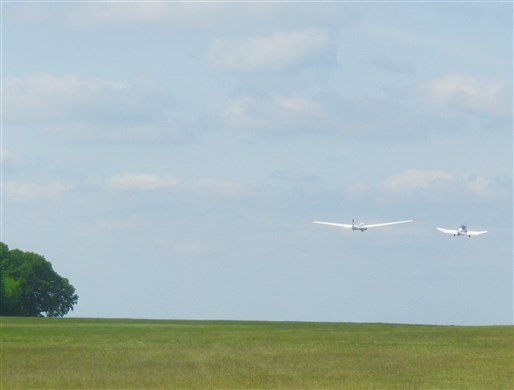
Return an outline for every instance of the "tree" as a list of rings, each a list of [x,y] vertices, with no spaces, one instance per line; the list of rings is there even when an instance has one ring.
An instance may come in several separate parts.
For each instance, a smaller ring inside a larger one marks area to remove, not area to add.
[[[68,313],[78,301],[78,297],[75,293],[75,288],[69,283],[68,279],[62,277],[53,270],[51,263],[42,256],[31,252],[24,252],[17,249],[9,250],[8,246],[0,242],[0,315],[15,316],[36,316],[61,317]]]

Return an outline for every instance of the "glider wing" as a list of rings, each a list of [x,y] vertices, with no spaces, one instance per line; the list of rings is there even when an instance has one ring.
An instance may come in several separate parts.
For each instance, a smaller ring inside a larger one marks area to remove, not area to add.
[[[412,218],[411,220],[398,221],[382,223],[374,224],[369,224],[362,226],[365,228],[371,228],[385,226],[393,225],[398,224],[413,222]]]
[[[350,229],[352,228],[352,225],[350,224],[345,224],[329,222],[313,221],[314,222],[312,223],[325,225],[339,227]]]

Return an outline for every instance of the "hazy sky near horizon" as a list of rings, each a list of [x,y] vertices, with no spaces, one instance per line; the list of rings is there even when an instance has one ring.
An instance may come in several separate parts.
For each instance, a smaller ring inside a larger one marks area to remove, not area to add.
[[[513,4],[496,2],[367,2],[291,2],[150,2],[118,3],[82,2],[2,3],[2,239],[9,247],[43,254],[75,286],[80,299],[71,316],[94,317],[375,322],[476,325],[513,323]],[[417,222],[359,233],[310,224],[313,219],[349,223],[353,218],[360,223],[416,218]],[[436,226],[455,228],[464,222],[471,229],[489,229],[485,236],[456,238],[436,232]]]

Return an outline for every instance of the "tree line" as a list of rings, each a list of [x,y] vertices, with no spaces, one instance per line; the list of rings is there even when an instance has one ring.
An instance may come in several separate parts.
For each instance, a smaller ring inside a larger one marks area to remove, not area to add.
[[[42,256],[31,252],[26,252],[16,249],[10,250],[6,244],[0,242],[0,315],[7,316],[62,317],[72,310],[78,299],[75,289],[66,278],[60,276],[53,269],[51,263]]]

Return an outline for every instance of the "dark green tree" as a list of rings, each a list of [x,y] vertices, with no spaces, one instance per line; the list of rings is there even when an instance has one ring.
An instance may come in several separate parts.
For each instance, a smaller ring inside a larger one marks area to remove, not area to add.
[[[68,279],[62,277],[53,270],[51,263],[42,256],[31,252],[25,252],[15,249],[10,251],[5,243],[0,243],[0,315],[15,316],[36,316],[61,317],[68,313],[78,301],[78,297],[75,293],[75,288],[69,283]]]

